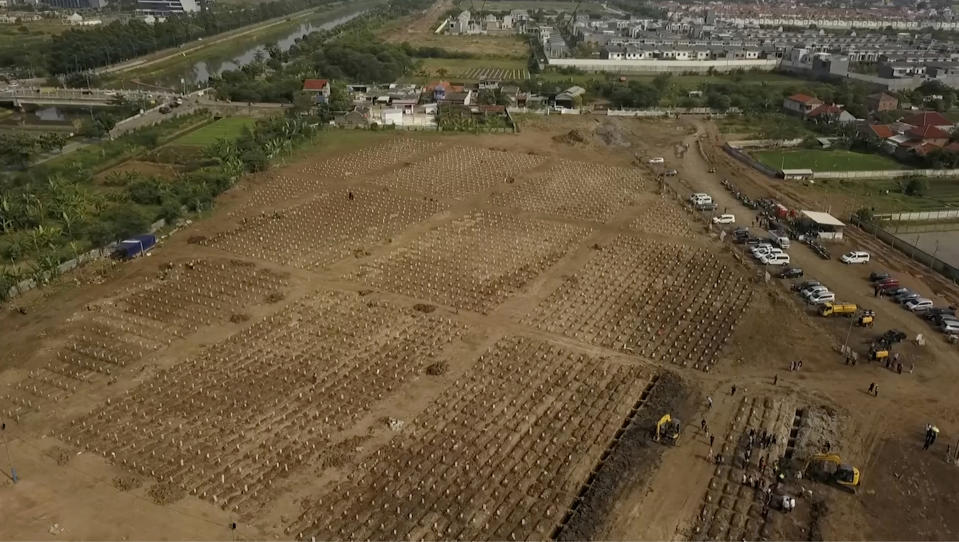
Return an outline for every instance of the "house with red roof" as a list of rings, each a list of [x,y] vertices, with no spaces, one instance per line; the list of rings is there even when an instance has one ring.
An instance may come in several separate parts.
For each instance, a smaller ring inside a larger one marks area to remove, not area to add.
[[[940,147],[945,146],[949,141],[949,133],[933,125],[916,126],[905,134],[913,141],[919,141],[923,143],[931,144]]]
[[[858,119],[841,106],[834,104],[824,104],[816,107],[806,114],[805,119],[824,124],[831,124],[836,122],[843,123],[854,122]]]
[[[804,117],[816,108],[824,104],[823,102],[815,97],[799,93],[785,98],[783,104],[783,108],[786,113],[799,115]]]
[[[304,81],[302,91],[314,94],[314,101],[318,103],[326,103],[330,97],[331,85],[327,79],[305,79]]]
[[[919,127],[934,126],[943,131],[948,132],[952,130],[954,124],[941,114],[934,111],[924,111],[908,116],[901,121],[914,127]]]

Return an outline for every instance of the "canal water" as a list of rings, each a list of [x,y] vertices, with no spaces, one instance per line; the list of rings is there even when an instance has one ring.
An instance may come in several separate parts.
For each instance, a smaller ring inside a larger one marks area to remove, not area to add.
[[[345,23],[363,14],[365,10],[361,9],[329,20],[329,14],[320,14],[313,20],[309,20],[282,34],[268,38],[258,37],[259,43],[252,45],[244,42],[244,37],[238,38],[239,46],[232,51],[207,57],[179,71],[167,72],[157,78],[157,85],[180,89],[181,85],[194,88],[205,85],[211,76],[218,75],[226,71],[235,70],[254,61],[258,53],[266,54],[267,46],[275,43],[283,51],[289,50],[297,40],[313,32],[332,29]]]
[[[15,110],[0,114],[0,127],[12,128],[17,127],[47,128],[57,130],[67,130],[73,127],[73,121],[91,116],[91,110],[87,108],[78,108],[47,106],[40,107],[27,105],[24,111]],[[98,107],[93,110],[101,110],[106,108]]]

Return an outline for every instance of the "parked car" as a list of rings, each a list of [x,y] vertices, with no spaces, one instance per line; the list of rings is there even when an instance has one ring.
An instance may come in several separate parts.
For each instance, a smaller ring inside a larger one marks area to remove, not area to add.
[[[793,285],[792,289],[797,292],[800,292],[808,288],[815,286],[819,286],[823,285],[818,281],[814,280],[808,280]]]
[[[880,336],[876,341],[877,342],[889,345],[895,344],[900,342],[906,339],[907,335],[905,332],[898,330],[894,329],[890,329]]]
[[[883,295],[895,301],[896,296],[907,294],[912,292],[907,288],[896,285],[883,289]]]
[[[892,277],[888,272],[872,272],[869,276],[869,281],[875,283]]]
[[[908,302],[917,299],[921,298],[920,294],[913,292],[912,293],[904,294],[897,297],[895,301],[904,306]]]
[[[870,255],[868,252],[860,251],[853,251],[842,255],[839,260],[847,264],[857,264],[868,263],[870,260]]]
[[[938,315],[932,319],[933,324],[940,328],[943,324],[952,323],[959,325],[959,318],[954,316],[942,315]]]
[[[959,334],[959,321],[948,321],[939,325],[939,330],[946,334],[953,335]]]
[[[649,165],[650,164],[664,164],[665,162],[664,158],[662,157],[654,157],[648,160]]]
[[[814,295],[808,298],[808,301],[813,304],[822,304],[828,302],[835,302],[835,294],[829,291],[825,291]]]
[[[778,274],[778,278],[790,279],[803,277],[803,269],[794,267],[785,269]]]
[[[922,312],[929,309],[933,307],[933,302],[929,299],[920,297],[906,302],[904,306],[908,310],[912,312]]]
[[[715,224],[731,224],[735,223],[735,216],[732,214],[723,214],[712,218],[712,222]]]
[[[805,298],[808,299],[819,294],[825,293],[829,291],[827,287],[823,285],[817,285],[819,286],[814,286],[801,291],[801,295]]]
[[[907,288],[899,288],[903,291],[894,295],[890,295],[889,298],[897,302],[902,303],[911,299],[919,298],[919,294],[918,294]]]
[[[930,320],[931,320],[939,316],[951,316],[955,317],[956,313],[956,309],[953,307],[934,307],[924,312],[923,317]]]
[[[760,257],[760,262],[765,265],[772,265],[776,266],[787,265],[790,263],[790,255],[783,253],[774,253],[769,255]]]

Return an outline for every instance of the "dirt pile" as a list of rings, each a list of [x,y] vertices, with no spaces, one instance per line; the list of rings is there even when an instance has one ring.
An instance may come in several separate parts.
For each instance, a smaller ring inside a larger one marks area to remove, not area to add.
[[[186,495],[186,491],[176,484],[169,482],[160,482],[153,485],[147,493],[155,503],[161,505],[171,504],[181,499]]]
[[[559,135],[553,137],[553,140],[560,143],[570,144],[585,143],[587,139],[584,133],[578,129],[573,129],[566,133]]]
[[[836,410],[828,407],[809,407],[804,410],[796,440],[794,453],[793,457],[803,462],[814,454],[830,451],[838,451],[838,445],[841,441],[840,434],[841,419]]]
[[[414,310],[424,313],[430,313],[436,310],[436,306],[429,304],[418,303],[413,306]]]
[[[57,465],[61,466],[66,465],[75,454],[73,451],[59,446],[55,446],[47,451],[46,454],[52,458],[53,458]]]
[[[123,475],[113,478],[113,486],[120,491],[128,491],[136,489],[142,486],[142,480],[137,477],[129,475]]]
[[[449,364],[445,361],[439,361],[434,363],[427,366],[425,370],[426,374],[433,376],[440,376],[447,373],[449,370]]]
[[[628,147],[631,145],[628,139],[621,129],[611,122],[607,121],[595,129],[595,134],[606,146],[617,147]]]

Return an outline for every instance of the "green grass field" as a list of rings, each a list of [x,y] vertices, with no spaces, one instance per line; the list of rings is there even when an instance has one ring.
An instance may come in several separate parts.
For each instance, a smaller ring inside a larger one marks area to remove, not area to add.
[[[922,196],[908,196],[902,192],[909,179],[877,179],[873,180],[843,179],[817,180],[814,184],[791,183],[790,189],[806,200],[825,209],[830,208],[837,216],[850,214],[861,207],[875,208],[876,212],[923,211],[959,208],[959,179],[929,179],[927,192]]]
[[[248,117],[226,117],[206,125],[179,138],[172,143],[174,145],[183,146],[206,147],[221,139],[235,139],[239,137],[245,127],[252,126],[255,120]]]
[[[909,167],[896,161],[888,156],[855,152],[844,150],[766,150],[752,153],[753,157],[769,167],[776,169],[811,169],[815,171],[864,171],[910,169]]]

